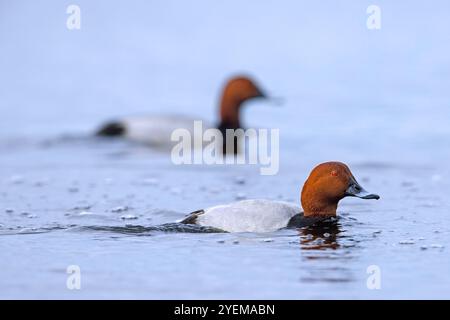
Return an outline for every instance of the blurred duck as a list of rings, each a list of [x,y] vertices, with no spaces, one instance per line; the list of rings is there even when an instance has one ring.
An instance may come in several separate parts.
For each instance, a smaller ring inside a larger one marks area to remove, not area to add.
[[[163,116],[129,117],[107,123],[98,130],[96,135],[100,136],[115,137],[123,137],[135,141],[152,145],[156,147],[160,147],[169,146],[173,144],[170,139],[172,132],[177,129],[184,128],[193,134],[194,123],[197,119],[180,116],[170,116]],[[229,80],[226,84],[223,90],[221,99],[219,112],[220,118],[216,126],[203,126],[204,130],[210,128],[215,128],[219,129],[225,138],[226,129],[237,129],[241,128],[240,113],[241,106],[248,100],[256,98],[267,98],[263,92],[250,78],[243,76],[237,76]],[[237,153],[237,142],[235,138],[234,147],[232,153]],[[224,138],[224,147],[226,142]]]
[[[329,218],[336,217],[336,213],[338,202],[345,197],[349,196],[364,199],[380,199],[378,195],[369,193],[361,187],[354,177],[347,165],[339,162],[326,162],[315,167],[312,171],[304,184],[301,194],[301,202],[304,212],[296,205],[285,202],[266,200],[246,200],[224,205],[215,206],[207,209],[193,212],[179,223],[194,224],[216,228],[228,232],[272,232],[287,227],[302,227],[312,225]]]

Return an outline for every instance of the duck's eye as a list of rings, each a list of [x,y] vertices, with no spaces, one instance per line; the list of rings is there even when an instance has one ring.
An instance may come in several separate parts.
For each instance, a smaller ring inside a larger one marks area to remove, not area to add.
[[[335,176],[335,178],[338,174],[337,171],[333,170],[332,172],[331,170],[331,176]]]

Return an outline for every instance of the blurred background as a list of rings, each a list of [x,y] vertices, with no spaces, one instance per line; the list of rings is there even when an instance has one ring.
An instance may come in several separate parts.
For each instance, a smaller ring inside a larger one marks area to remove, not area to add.
[[[66,8],[73,2],[61,1],[2,1],[0,7],[0,78],[1,136],[58,134],[62,132],[90,131],[107,118],[138,113],[180,113],[215,118],[220,89],[227,77],[242,72],[253,75],[268,92],[286,98],[285,107],[276,110],[253,105],[245,110],[245,124],[249,127],[264,126],[281,128],[283,137],[299,139],[320,136],[358,135],[364,141],[371,144],[371,158],[383,157],[383,153],[403,146],[414,147],[424,141],[435,144],[449,134],[448,88],[450,72],[448,4],[445,0],[429,3],[422,1],[377,1],[382,17],[380,30],[369,30],[366,26],[368,1],[284,1],[232,1],[213,3],[206,1],[183,3],[176,1],[120,1],[113,3],[100,1],[76,1],[81,10],[81,30],[68,30]]]
[[[448,256],[449,225],[450,89],[450,2],[442,0],[431,1],[274,1],[270,0],[114,1],[14,1],[0,0],[0,236],[1,298],[18,298],[432,298],[449,297]],[[84,140],[106,120],[133,114],[183,114],[215,121],[220,90],[229,76],[242,73],[251,75],[268,93],[285,99],[284,105],[276,108],[254,100],[243,109],[244,127],[280,128],[280,174],[262,178],[255,167],[174,166],[167,155],[130,145]],[[365,188],[382,196],[378,203],[346,199],[339,208],[349,215],[324,247],[322,235],[284,231],[268,235],[142,234],[126,227],[128,223],[145,226],[174,221],[191,211],[220,203],[249,198],[265,198],[299,202],[299,191],[310,169],[319,162],[337,160],[348,163]],[[65,286],[67,265],[81,265],[83,291],[69,291]],[[381,266],[383,291],[366,289],[366,267],[375,264]],[[67,7],[73,3],[81,8],[81,30],[67,30]],[[367,7],[374,4],[381,8],[381,30],[367,29]],[[98,226],[100,231],[79,231],[82,226]]]

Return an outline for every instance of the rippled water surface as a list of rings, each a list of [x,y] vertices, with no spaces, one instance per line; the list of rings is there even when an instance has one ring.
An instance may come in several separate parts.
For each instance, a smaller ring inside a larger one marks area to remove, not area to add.
[[[448,3],[443,1],[428,3],[378,1],[383,11],[382,30],[367,31],[365,6],[353,1],[291,4],[228,1],[218,5],[203,0],[196,3],[203,10],[178,2],[118,2],[113,6],[107,1],[79,1],[83,16],[81,31],[68,31],[65,27],[65,7],[48,2],[17,1],[0,3],[0,134],[0,298],[173,298],[177,299],[232,298],[296,299],[301,298],[450,298],[450,198],[450,125],[450,71]],[[254,75],[266,90],[285,99],[285,105],[276,108],[262,102],[250,102],[242,113],[247,127],[280,128],[280,170],[276,176],[262,176],[257,165],[226,166],[174,165],[168,153],[129,143],[92,138],[90,134],[104,119],[134,113],[183,113],[213,121],[218,91],[226,76],[242,70]],[[243,233],[219,233],[207,228],[181,227],[174,222],[193,210],[240,199],[265,198],[299,203],[300,188],[314,164],[334,159],[347,163],[363,187],[382,196],[379,202],[345,198],[339,205],[339,221],[298,230],[292,229],[265,234]],[[81,290],[68,290],[66,268],[72,264],[81,268]],[[367,284],[369,266],[377,266],[381,272],[381,290],[369,290]]]

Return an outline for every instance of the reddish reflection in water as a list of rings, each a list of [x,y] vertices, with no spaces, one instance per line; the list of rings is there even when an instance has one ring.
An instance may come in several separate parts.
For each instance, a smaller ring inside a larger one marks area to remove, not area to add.
[[[331,249],[334,250],[340,247],[339,242],[339,235],[341,232],[341,225],[336,221],[324,221],[311,226],[298,229],[300,236],[300,243],[302,250],[327,250]]]

